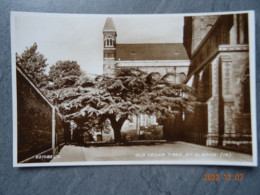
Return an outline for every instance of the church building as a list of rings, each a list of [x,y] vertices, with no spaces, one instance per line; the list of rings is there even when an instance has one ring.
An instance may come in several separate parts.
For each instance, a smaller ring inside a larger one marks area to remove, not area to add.
[[[181,83],[185,80],[188,70],[190,63],[186,50],[182,43],[136,43],[132,44],[116,43],[117,32],[114,24],[112,18],[107,18],[106,22],[103,29],[104,48],[103,65],[103,73],[113,76],[115,74],[115,70],[123,67],[136,68],[148,73],[154,72],[158,72],[162,76],[168,73],[170,73],[176,76],[172,82]],[[117,35],[122,37],[123,35]]]
[[[103,54],[103,73],[110,76],[114,76],[117,69],[124,68],[137,68],[145,72],[150,73],[154,72],[159,73],[161,78],[167,74],[171,75],[167,80],[174,83],[183,83],[187,76],[190,63],[186,50],[183,43],[135,43],[131,44],[127,43],[117,43],[117,36],[124,36],[122,35],[118,35],[112,18],[108,17],[106,20],[103,30],[103,41],[104,47]],[[139,116],[132,116],[131,120],[126,121],[122,128],[122,131],[130,129],[140,131],[140,127],[146,127],[150,125],[157,125],[156,118],[152,116],[147,116],[141,115]]]

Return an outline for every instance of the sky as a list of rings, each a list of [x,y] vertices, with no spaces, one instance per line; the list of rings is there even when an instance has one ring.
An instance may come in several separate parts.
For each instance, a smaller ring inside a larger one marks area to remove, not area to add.
[[[107,17],[112,17],[117,33],[117,43],[183,43],[183,25],[184,21],[183,16],[179,15],[103,15],[55,14],[29,13],[13,12],[11,23],[12,29],[12,51],[21,54],[25,49],[31,47],[35,41],[38,46],[38,52],[44,55],[47,60],[48,68],[60,60],[72,60],[77,61],[83,71],[93,74],[102,74],[103,68],[103,35],[102,31]]]

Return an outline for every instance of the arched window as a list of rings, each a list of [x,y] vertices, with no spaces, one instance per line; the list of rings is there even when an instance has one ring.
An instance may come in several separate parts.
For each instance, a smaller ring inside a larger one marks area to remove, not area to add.
[[[108,47],[113,47],[114,45],[113,40],[114,42],[114,40],[113,36],[109,35],[108,34],[105,38],[105,46]]]
[[[186,77],[185,73],[182,72],[178,74],[176,78],[176,84],[182,84],[184,81]]]
[[[162,77],[162,80],[167,83],[172,83],[176,84],[176,74],[172,73],[168,73]]]

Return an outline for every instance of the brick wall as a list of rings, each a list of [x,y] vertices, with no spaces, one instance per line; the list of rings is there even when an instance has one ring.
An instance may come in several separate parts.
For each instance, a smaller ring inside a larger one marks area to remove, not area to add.
[[[21,70],[17,67],[17,144],[18,162],[28,159],[38,154],[48,150],[52,149],[52,110],[53,106],[46,100]],[[64,132],[63,123],[61,117],[56,113],[55,117],[56,119],[55,126],[57,136],[56,137],[57,139],[55,145],[57,146],[64,142]]]

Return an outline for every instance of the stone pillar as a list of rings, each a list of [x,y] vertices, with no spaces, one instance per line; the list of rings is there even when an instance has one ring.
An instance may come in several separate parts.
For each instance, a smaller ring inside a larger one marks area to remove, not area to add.
[[[238,42],[238,27],[237,20],[237,16],[235,13],[233,16],[233,25],[230,31],[230,44],[233,45],[237,44]]]
[[[230,142],[232,138],[236,135],[235,133],[234,123],[233,118],[234,120],[233,112],[234,102],[231,88],[232,84],[231,82],[232,70],[232,60],[230,56],[228,55],[222,55],[221,58],[221,76],[222,80],[221,83],[222,93],[221,91],[222,97],[223,115],[223,119],[222,123],[224,132],[223,133],[223,146],[224,146]]]
[[[212,97],[208,100],[207,104],[208,108],[208,133],[206,143],[207,146],[216,146],[218,145],[219,135],[219,60],[217,57],[214,61],[213,59],[211,66],[212,76],[211,82],[212,80],[212,89],[211,87],[212,93]]]

